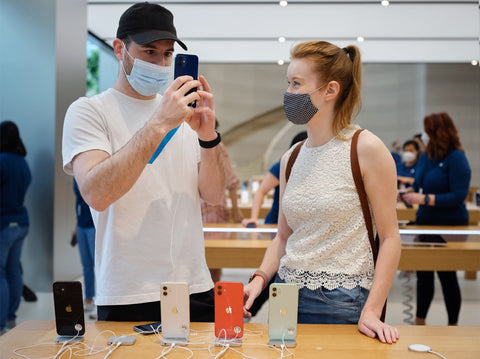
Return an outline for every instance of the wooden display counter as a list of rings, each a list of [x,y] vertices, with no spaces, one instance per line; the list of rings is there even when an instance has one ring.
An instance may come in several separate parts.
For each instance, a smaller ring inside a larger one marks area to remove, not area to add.
[[[480,354],[480,327],[398,326],[400,338],[395,344],[382,344],[376,339],[369,338],[358,332],[357,325],[330,325],[298,324],[297,346],[289,349],[292,354],[291,358],[360,359],[365,358],[417,359],[435,357],[430,354],[413,352],[407,348],[412,344],[424,344],[430,346],[433,350],[448,358],[477,359]],[[87,348],[95,345],[97,350],[106,346],[107,339],[114,335],[135,335],[136,343],[131,346],[120,346],[109,355],[111,359],[132,358],[160,358],[163,350],[170,348],[160,345],[160,338],[154,335],[144,336],[133,332],[133,326],[140,323],[122,322],[87,322],[83,344],[78,344],[62,357],[69,358],[104,358],[108,351],[91,354]],[[0,358],[16,358],[20,355],[27,358],[53,358],[61,348],[61,344],[52,344],[57,336],[54,321],[25,321],[11,331],[0,337]],[[239,352],[251,358],[267,359],[280,357],[280,352],[266,345],[268,341],[268,325],[246,323],[242,345],[228,349],[222,357],[224,359],[243,358]],[[175,348],[164,357],[171,359],[180,358],[212,358],[221,351],[222,347],[213,347],[214,337],[214,323],[191,323],[190,343],[185,347],[192,351],[190,355],[185,349]],[[87,349],[80,352],[82,347]],[[284,357],[289,353],[285,352]]]

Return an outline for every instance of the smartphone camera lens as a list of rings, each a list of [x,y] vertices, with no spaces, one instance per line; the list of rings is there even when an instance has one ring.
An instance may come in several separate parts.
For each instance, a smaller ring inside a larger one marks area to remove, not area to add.
[[[275,297],[276,297],[277,294],[276,293],[272,293],[272,296]]]

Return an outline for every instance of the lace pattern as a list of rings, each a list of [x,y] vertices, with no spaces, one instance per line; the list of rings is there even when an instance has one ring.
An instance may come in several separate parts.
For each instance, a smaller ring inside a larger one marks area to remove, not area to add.
[[[362,210],[354,182],[350,162],[350,143],[355,129],[344,129],[339,136],[348,140],[336,138],[320,147],[308,148],[303,145],[295,162],[283,198],[282,207],[288,223],[293,231],[287,242],[286,253],[280,262],[279,274],[282,279],[313,289],[323,286],[329,289],[340,287],[350,289],[358,285],[370,289],[373,280],[374,264]]]
[[[311,273],[306,271],[289,269],[285,267],[281,267],[278,273],[281,279],[288,283],[296,283],[301,288],[306,287],[311,290],[315,290],[321,287],[331,290],[341,287],[348,289],[354,289],[357,285],[370,290],[374,272],[368,273],[365,275],[359,275],[351,276],[344,273]]]

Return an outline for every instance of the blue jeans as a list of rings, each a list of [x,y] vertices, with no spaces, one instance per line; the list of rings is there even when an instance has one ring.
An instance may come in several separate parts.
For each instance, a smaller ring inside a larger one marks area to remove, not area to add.
[[[0,330],[4,329],[7,320],[15,320],[17,311],[21,301],[23,286],[22,274],[20,264],[20,257],[24,239],[28,233],[28,226],[20,226],[15,224],[0,230]]]
[[[369,293],[367,289],[358,286],[350,290],[340,287],[333,290],[329,290],[323,287],[313,290],[303,287],[299,291],[298,323],[315,324],[357,324]],[[275,282],[285,282],[277,276]]]
[[[95,227],[77,227],[77,238],[83,270],[84,281],[85,289],[85,298],[93,298],[95,295],[95,287],[94,264],[95,242]]]

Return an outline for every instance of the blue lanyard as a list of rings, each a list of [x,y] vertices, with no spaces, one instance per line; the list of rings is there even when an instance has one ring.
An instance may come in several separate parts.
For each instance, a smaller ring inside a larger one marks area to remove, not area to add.
[[[178,127],[174,128],[167,133],[159,145],[155,152],[152,156],[148,163],[148,164],[152,164],[156,159],[163,149],[171,139],[174,135],[180,126],[180,124]]]

